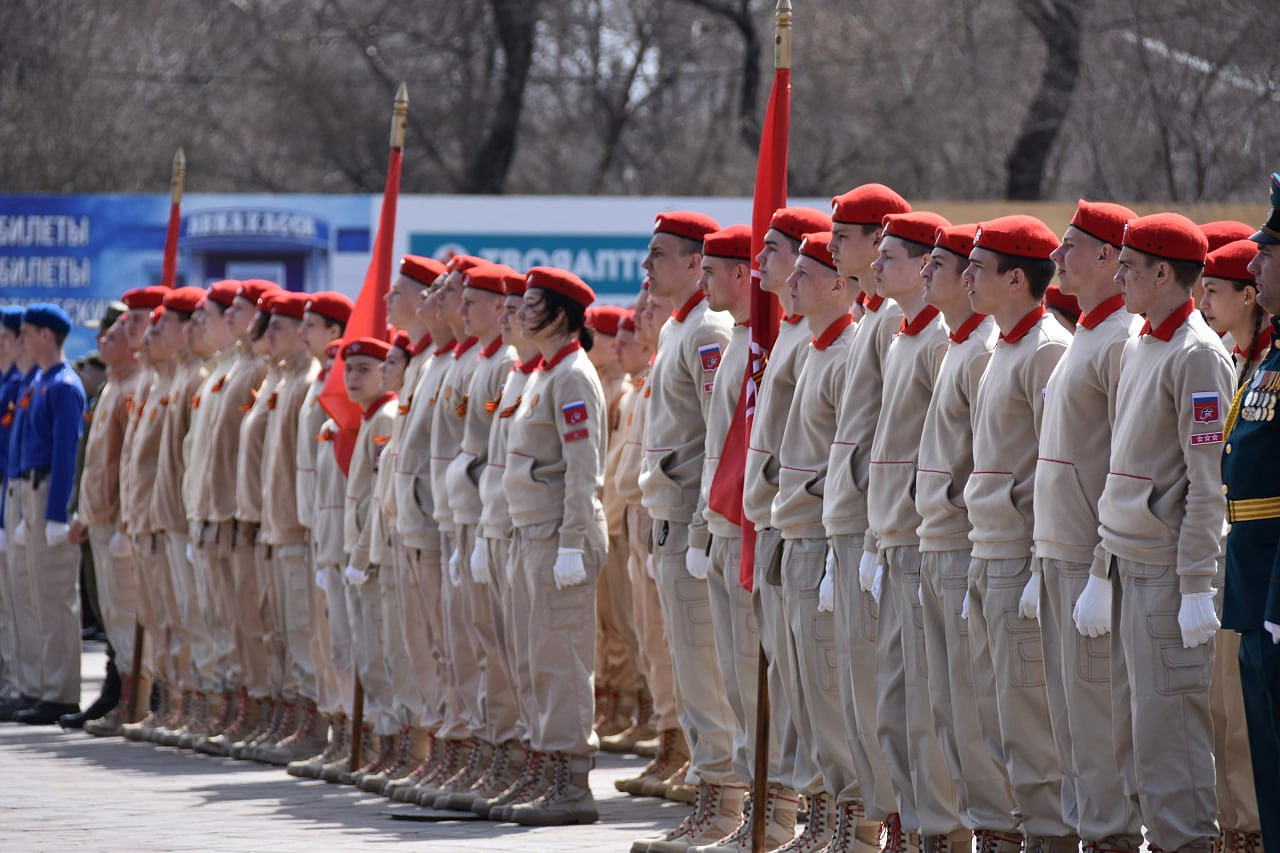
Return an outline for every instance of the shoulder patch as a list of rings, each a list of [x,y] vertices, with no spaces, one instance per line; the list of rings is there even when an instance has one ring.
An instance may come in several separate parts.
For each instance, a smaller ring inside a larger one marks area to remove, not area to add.
[[[698,347],[698,352],[701,362],[702,368],[704,372],[713,372],[719,367],[722,357],[721,346],[717,343],[711,343]]]
[[[565,424],[570,425],[574,425],[586,422],[588,418],[588,409],[585,401],[580,400],[569,403],[562,406],[562,410]]]
[[[1191,394],[1194,422],[1206,424],[1216,423],[1221,420],[1221,412],[1220,397],[1218,391],[1196,391]]]

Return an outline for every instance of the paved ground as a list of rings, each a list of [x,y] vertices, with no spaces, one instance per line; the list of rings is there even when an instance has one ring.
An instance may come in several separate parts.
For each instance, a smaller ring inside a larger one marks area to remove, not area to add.
[[[378,851],[400,850],[473,851],[628,850],[632,839],[660,831],[682,819],[687,806],[618,794],[612,780],[634,773],[644,759],[602,755],[591,781],[601,814],[600,824],[583,827],[530,828],[479,821],[426,822],[396,819],[422,812],[346,787],[290,777],[282,769],[114,738],[100,739],[56,728],[0,724],[0,850],[18,853],[148,851]],[[104,664],[103,646],[87,643],[83,657],[85,703],[95,697]]]

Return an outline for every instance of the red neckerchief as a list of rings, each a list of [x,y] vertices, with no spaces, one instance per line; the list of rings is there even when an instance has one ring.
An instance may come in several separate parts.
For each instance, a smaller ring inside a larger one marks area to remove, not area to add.
[[[854,320],[852,315],[846,313],[837,319],[818,336],[811,339],[816,350],[822,351],[835,341],[843,331],[853,324]]]
[[[879,310],[886,299],[878,294],[866,294],[864,290],[862,302],[865,310],[873,313]]]
[[[1000,340],[1010,344],[1017,344],[1046,314],[1046,308],[1042,305],[1038,305],[1020,320],[1010,332],[1000,334]]]
[[[411,350],[411,355],[415,356],[426,351],[432,344],[432,335],[427,331],[418,342],[412,345]]]
[[[1123,294],[1116,294],[1103,302],[1090,311],[1082,314],[1078,320],[1079,325],[1087,330],[1092,330],[1110,316],[1125,306]]]
[[[940,312],[938,308],[928,304],[914,319],[908,322],[905,316],[901,319],[899,332],[909,337],[914,336],[924,329],[938,316]]]
[[[1139,334],[1144,336],[1149,334],[1164,342],[1170,341],[1173,335],[1188,319],[1195,311],[1194,302],[1190,298],[1171,313],[1158,327],[1152,328],[1149,320],[1145,321]]]
[[[581,349],[581,343],[576,339],[571,341],[559,350],[550,361],[545,362],[538,367],[538,369],[545,372],[553,369],[562,361],[575,352]]]
[[[803,319],[803,315],[797,314],[791,314],[783,317],[783,322],[792,325],[796,325]]]
[[[386,392],[378,398],[365,409],[363,413],[363,419],[366,421],[370,420],[378,410],[386,403],[397,399],[395,392]]]
[[[1244,359],[1244,364],[1249,364],[1270,350],[1275,332],[1271,326],[1266,326],[1259,333],[1246,353],[1237,345],[1234,350],[1236,355]]]
[[[960,325],[958,329],[950,333],[949,337],[952,342],[958,344],[962,343],[967,340],[970,336],[986,318],[988,315],[978,313],[974,313]]]
[[[450,352],[456,348],[456,341],[451,339],[446,343],[438,347],[434,350],[433,355],[438,357]]]
[[[455,359],[460,358],[474,346],[477,342],[477,338],[473,336],[457,344],[454,349],[454,355]]]
[[[502,336],[499,335],[480,351],[480,357],[484,359],[490,358],[502,348],[503,344]]]
[[[540,367],[543,363],[542,356],[538,354],[528,361],[519,363],[518,368],[525,376],[529,375]]]
[[[699,303],[705,299],[705,294],[700,288],[679,308],[673,312],[672,316],[678,323],[683,323],[689,314]]]

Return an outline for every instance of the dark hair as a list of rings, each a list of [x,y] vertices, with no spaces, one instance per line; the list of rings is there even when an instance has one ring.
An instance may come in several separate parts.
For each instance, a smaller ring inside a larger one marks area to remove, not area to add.
[[[697,240],[676,235],[669,232],[664,232],[678,241],[677,244],[684,255],[702,254],[704,245],[703,240]]]
[[[532,288],[539,290],[543,297],[542,316],[534,330],[540,331],[554,324],[561,315],[564,319],[566,331],[571,334],[575,333],[583,349],[588,351],[594,346],[594,334],[585,324],[585,315],[586,307],[574,300],[557,292],[544,288]]]
[[[903,244],[908,258],[919,258],[932,251],[933,246],[924,244],[916,241],[903,238],[898,238]]]
[[[51,330],[58,348],[61,348],[64,344],[69,335],[69,329],[65,331]]]
[[[270,314],[263,311],[257,311],[250,327],[249,334],[250,341],[258,341],[265,335],[270,321]]]
[[[323,320],[327,329],[338,328],[339,337],[345,336],[346,323],[329,317],[324,315],[319,315]]]
[[[1029,293],[1036,299],[1042,299],[1056,272],[1056,263],[1049,259],[1036,259],[1019,257],[996,252],[997,259],[996,273],[1003,274],[1015,269],[1022,270],[1027,280]]]
[[[1175,281],[1189,290],[1203,274],[1204,266],[1203,262],[1169,259],[1162,259],[1170,264]]]

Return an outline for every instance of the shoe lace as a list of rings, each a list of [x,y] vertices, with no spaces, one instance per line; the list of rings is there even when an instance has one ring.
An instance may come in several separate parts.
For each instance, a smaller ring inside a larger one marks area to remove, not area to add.
[[[883,853],[901,853],[904,841],[899,813],[892,813],[882,822],[881,831],[881,837],[883,841]]]

